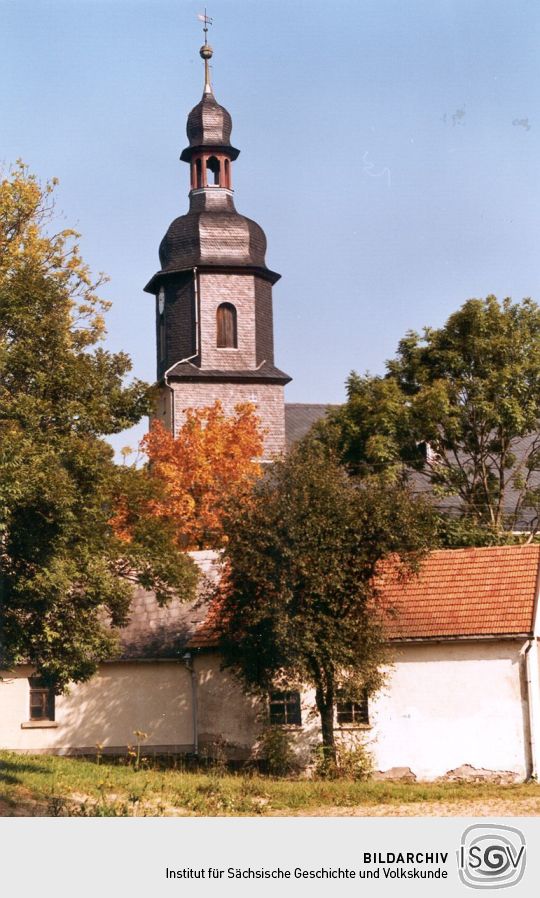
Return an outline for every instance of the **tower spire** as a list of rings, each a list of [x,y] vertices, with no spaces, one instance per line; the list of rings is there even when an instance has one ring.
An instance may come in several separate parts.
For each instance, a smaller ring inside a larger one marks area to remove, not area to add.
[[[212,90],[210,78],[210,68],[209,61],[213,55],[213,49],[208,43],[208,25],[212,25],[213,23],[212,19],[207,16],[207,12],[205,7],[204,14],[198,14],[198,19],[203,22],[204,43],[200,50],[200,55],[204,61],[205,67],[205,73],[204,94],[212,94]]]
[[[203,24],[204,42],[200,54],[205,64],[204,95],[189,113],[186,125],[188,143],[180,157],[190,168],[189,211],[173,221],[160,245],[160,269],[145,288],[156,297],[157,371],[164,422],[175,437],[184,422],[189,419],[189,411],[221,400],[226,415],[233,414],[236,403],[255,402],[265,436],[264,461],[283,451],[285,443],[283,386],[291,379],[274,365],[272,306],[272,286],[280,276],[265,265],[266,237],[260,225],[235,211],[231,171],[240,151],[230,144],[232,121],[228,110],[218,103],[212,92],[209,68],[212,52],[207,35],[211,21],[206,12],[197,16]]]

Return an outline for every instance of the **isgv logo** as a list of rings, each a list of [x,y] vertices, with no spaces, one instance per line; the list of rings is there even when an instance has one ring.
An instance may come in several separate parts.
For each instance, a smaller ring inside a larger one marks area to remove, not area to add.
[[[515,885],[523,878],[526,862],[526,848],[525,837],[521,831],[513,827],[491,824],[476,824],[467,828],[462,835],[458,856],[459,875],[463,884],[471,888],[482,889],[499,889]]]

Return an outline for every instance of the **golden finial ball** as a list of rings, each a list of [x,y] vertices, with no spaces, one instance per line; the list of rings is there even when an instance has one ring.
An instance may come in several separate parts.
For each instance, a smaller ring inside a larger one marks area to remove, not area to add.
[[[203,59],[207,60],[211,58],[213,54],[213,50],[211,46],[207,44],[206,44],[201,47],[200,51],[200,55]]]

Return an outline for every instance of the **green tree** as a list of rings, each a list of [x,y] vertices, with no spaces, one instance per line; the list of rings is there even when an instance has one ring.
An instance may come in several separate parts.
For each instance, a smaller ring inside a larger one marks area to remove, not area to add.
[[[96,295],[103,278],[94,281],[79,252],[76,233],[70,230],[50,234],[53,183],[41,186],[20,162],[0,180],[0,623],[2,666],[9,667],[21,661],[32,663],[47,682],[61,690],[69,680],[85,680],[115,649],[114,629],[126,622],[134,581],[156,589],[160,599],[165,601],[175,587],[190,596],[196,577],[190,560],[175,549],[166,528],[159,530],[151,520],[142,518],[129,541],[118,536],[111,523],[118,497],[147,491],[147,482],[134,470],[115,466],[111,447],[101,438],[135,424],[150,407],[149,387],[140,381],[124,384],[132,364],[125,353],[113,354],[96,345],[104,333],[103,313],[108,306]]]
[[[358,699],[364,689],[376,690],[381,682],[381,663],[384,657],[384,621],[379,608],[374,577],[381,563],[393,554],[393,570],[404,576],[415,570],[429,542],[431,512],[423,502],[412,499],[403,485],[372,479],[356,484],[326,449],[313,442],[305,442],[280,461],[257,487],[251,501],[231,509],[225,524],[226,541],[224,551],[227,575],[215,610],[225,664],[236,671],[248,689],[264,694],[270,690],[311,685],[315,690],[326,760],[335,761],[334,711],[337,698]]]
[[[388,363],[385,377],[359,376],[353,372],[348,381],[348,401],[319,431],[337,447],[353,471],[379,471],[402,467],[421,471],[436,496],[456,497],[453,506],[465,520],[466,541],[483,532],[486,538],[503,538],[503,532],[519,527],[526,512],[536,517],[540,503],[540,307],[529,298],[517,303],[488,296],[485,300],[470,299],[439,329],[425,328],[422,336],[410,331],[400,343],[396,357]]]

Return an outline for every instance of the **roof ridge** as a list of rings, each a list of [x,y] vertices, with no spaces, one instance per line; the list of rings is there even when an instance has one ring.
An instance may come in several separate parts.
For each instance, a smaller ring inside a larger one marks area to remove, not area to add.
[[[523,544],[491,546],[473,546],[450,548],[440,548],[434,549],[429,552],[429,556],[437,553],[464,553],[514,550],[535,549],[537,552],[540,551],[540,543],[531,543],[529,544]]]

